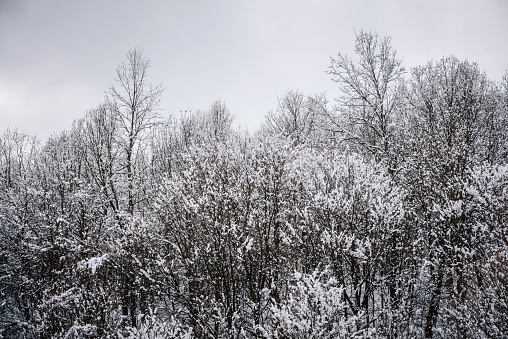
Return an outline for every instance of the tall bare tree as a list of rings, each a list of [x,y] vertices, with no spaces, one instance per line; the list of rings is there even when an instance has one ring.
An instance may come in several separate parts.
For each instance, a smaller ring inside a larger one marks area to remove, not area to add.
[[[391,45],[391,39],[387,37],[381,37],[370,32],[360,31],[356,36],[355,51],[357,55],[357,61],[345,55],[339,53],[336,59],[332,58],[328,73],[339,86],[342,95],[337,99],[337,104],[334,115],[329,115],[332,124],[336,132],[340,133],[344,138],[362,146],[369,151],[379,157],[385,158],[388,154],[394,132],[395,119],[403,101],[403,96],[401,91],[402,77],[404,70],[401,59],[397,58],[396,52]]]
[[[107,98],[113,112],[117,118],[119,123],[119,128],[122,132],[120,140],[121,146],[125,153],[125,161],[123,170],[127,177],[127,188],[128,194],[127,211],[132,216],[137,200],[135,196],[134,183],[136,178],[137,170],[141,171],[144,169],[136,168],[136,158],[139,152],[143,149],[141,142],[147,134],[146,132],[156,123],[159,116],[159,105],[163,89],[161,84],[154,86],[147,79],[150,62],[143,57],[142,51],[136,48],[134,48],[127,53],[127,61],[116,68],[116,84],[110,87]]]

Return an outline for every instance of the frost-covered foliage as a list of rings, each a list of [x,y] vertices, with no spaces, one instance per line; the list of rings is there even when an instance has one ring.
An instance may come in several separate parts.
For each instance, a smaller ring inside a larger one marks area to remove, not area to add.
[[[358,61],[342,55],[332,61],[330,72],[342,92],[335,108],[328,108],[325,96],[308,96],[291,91],[279,101],[279,107],[267,119],[267,124],[254,134],[232,129],[232,116],[222,100],[214,102],[209,110],[190,112],[163,122],[156,111],[161,89],[144,82],[149,64],[137,50],[128,54],[128,63],[118,68],[118,88],[111,88],[106,102],[89,111],[68,130],[41,142],[18,131],[7,131],[0,135],[0,338],[473,338],[502,338],[508,336],[508,152],[508,75],[500,85],[489,80],[476,64],[450,57],[414,69],[406,75],[388,40],[363,31],[357,37]],[[130,82],[138,80],[145,96],[129,97]]]
[[[328,273],[316,270],[311,274],[303,274],[296,272],[290,281],[285,298],[271,307],[270,318],[262,329],[263,336],[267,338],[346,338],[365,337],[366,333],[357,328],[358,316],[347,317],[347,305],[343,297],[344,289],[335,278]]]

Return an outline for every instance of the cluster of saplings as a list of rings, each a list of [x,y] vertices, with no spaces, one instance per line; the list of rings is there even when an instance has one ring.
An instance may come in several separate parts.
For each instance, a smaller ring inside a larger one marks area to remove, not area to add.
[[[41,142],[18,131],[5,131],[0,136],[0,338],[378,338],[507,338],[508,332],[508,74],[501,83],[490,80],[477,64],[449,57],[405,71],[388,39],[363,31],[356,35],[356,57],[338,54],[327,71],[338,87],[337,94],[330,103],[324,95],[306,95],[293,90],[280,98],[276,109],[268,114],[264,125],[254,134],[232,127],[232,117],[222,101],[215,102],[208,111],[187,112],[178,118],[161,119],[158,107],[162,89],[147,82],[148,62],[137,49],[130,51],[103,103],[73,124],[72,128]]]

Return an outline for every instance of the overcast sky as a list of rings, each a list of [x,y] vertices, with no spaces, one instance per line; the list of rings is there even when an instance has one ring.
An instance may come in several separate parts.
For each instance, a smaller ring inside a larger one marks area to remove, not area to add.
[[[307,0],[191,0],[147,1],[101,0],[74,1],[62,0],[0,0],[0,133],[10,126],[43,138],[70,127],[73,121],[101,102],[105,92],[113,82],[116,66],[126,60],[125,54],[132,47],[140,47],[151,62],[149,78],[153,83],[162,83],[165,89],[161,106],[165,115],[176,114],[185,109],[206,109],[217,99],[223,99],[239,124],[253,130],[259,126],[267,112],[276,106],[277,98],[290,89],[297,89],[309,94],[323,92],[332,100],[337,90],[326,73],[331,57],[340,52],[352,55],[354,46],[354,30],[363,29],[392,37],[392,43],[407,68],[452,54],[460,58],[478,62],[492,79],[499,80],[508,68],[508,0],[373,0],[369,1]]]

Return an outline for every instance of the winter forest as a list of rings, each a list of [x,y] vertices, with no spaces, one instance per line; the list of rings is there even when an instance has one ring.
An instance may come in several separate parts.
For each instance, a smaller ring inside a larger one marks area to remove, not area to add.
[[[151,83],[149,59],[138,49],[129,50],[102,102],[88,111],[68,129],[41,141],[16,129],[0,130],[0,338],[507,338],[508,330],[508,72],[501,82],[490,80],[478,64],[448,56],[406,70],[389,38],[361,30],[354,35],[355,55],[332,55],[327,73],[338,91],[325,95],[291,90],[280,96],[258,131],[248,131],[235,127],[234,115],[220,99],[207,110],[187,111],[169,118],[162,116],[160,102],[163,86]]]

